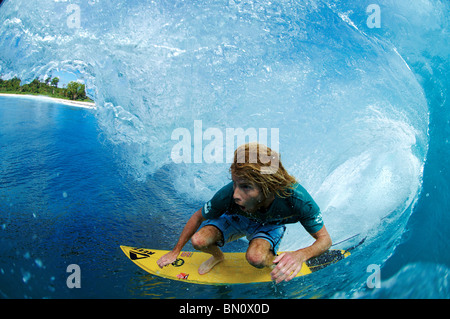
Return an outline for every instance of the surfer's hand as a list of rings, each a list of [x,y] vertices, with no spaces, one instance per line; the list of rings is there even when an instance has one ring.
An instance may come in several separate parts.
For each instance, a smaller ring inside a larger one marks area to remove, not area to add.
[[[298,252],[289,252],[283,253],[276,257],[273,262],[276,266],[271,273],[272,280],[275,280],[277,284],[283,281],[289,281],[295,277],[300,271],[303,263],[306,259],[302,253],[297,251]]]
[[[172,251],[162,256],[157,262],[157,263],[160,268],[164,268],[163,267],[173,263],[177,258],[179,253],[174,251]]]

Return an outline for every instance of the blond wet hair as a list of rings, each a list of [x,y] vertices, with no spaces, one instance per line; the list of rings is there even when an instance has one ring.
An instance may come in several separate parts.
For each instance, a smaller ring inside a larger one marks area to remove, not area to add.
[[[241,145],[234,151],[234,160],[230,168],[231,174],[237,177],[243,178],[259,186],[262,190],[263,194],[266,198],[272,193],[279,197],[284,198],[290,196],[292,190],[296,181],[295,177],[289,174],[283,166],[280,159],[280,155],[265,145],[254,142]]]

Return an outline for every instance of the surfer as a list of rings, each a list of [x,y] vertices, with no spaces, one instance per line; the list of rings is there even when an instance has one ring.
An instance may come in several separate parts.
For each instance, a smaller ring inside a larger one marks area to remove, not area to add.
[[[216,265],[224,260],[224,255],[220,248],[225,244],[242,237],[246,236],[249,242],[246,254],[247,261],[256,268],[272,267],[271,276],[276,283],[290,280],[298,274],[302,267],[302,263],[313,257],[320,255],[331,247],[331,239],[324,225],[319,207],[308,193],[285,169],[281,163],[279,154],[264,145],[256,143],[248,143],[238,147],[234,153],[234,160],[230,168],[232,182],[222,188],[200,209],[193,214],[186,224],[177,243],[172,251],[161,257],[157,262],[161,268],[175,261],[185,244],[190,240],[196,249],[213,255],[201,265],[198,270],[199,274],[206,274]],[[277,250],[286,229],[285,224],[300,222],[315,240],[313,244],[307,247],[277,255]]]

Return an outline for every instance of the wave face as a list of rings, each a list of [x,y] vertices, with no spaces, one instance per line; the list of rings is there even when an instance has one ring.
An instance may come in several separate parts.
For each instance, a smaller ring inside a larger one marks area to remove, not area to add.
[[[443,1],[422,1],[419,7],[404,7],[391,1],[379,1],[381,28],[371,25],[377,18],[364,0],[350,4],[346,1],[167,1],[84,1],[74,5],[61,1],[41,1],[37,9],[28,0],[4,2],[0,11],[2,53],[0,59],[0,73],[11,77],[16,75],[26,82],[37,76],[50,76],[59,69],[75,73],[86,82],[89,94],[98,104],[96,117],[104,139],[113,145],[125,173],[142,182],[161,171],[168,173],[167,181],[190,203],[202,203],[229,180],[228,159],[219,157],[218,163],[208,164],[205,156],[197,163],[176,164],[173,160],[172,151],[176,143],[172,134],[180,128],[192,134],[191,149],[195,153],[195,121],[201,121],[203,134],[210,128],[223,134],[223,144],[228,129],[279,129],[278,147],[285,166],[313,196],[321,208],[326,225],[336,243],[357,234],[370,236],[363,257],[369,255],[369,248],[382,247],[372,262],[383,263],[392,253],[403,231],[421,191],[423,171],[429,146],[429,114],[434,106],[426,97],[423,81],[433,67],[431,56],[449,57],[440,30],[449,26],[445,16],[449,5]],[[310,236],[296,226],[290,226],[281,248],[292,249],[311,241]],[[201,135],[203,152],[210,141]],[[411,40],[410,33],[428,37]]]

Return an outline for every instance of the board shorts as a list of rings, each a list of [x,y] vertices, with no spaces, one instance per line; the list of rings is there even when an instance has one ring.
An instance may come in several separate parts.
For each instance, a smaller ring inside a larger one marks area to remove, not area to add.
[[[215,226],[222,234],[222,240],[216,243],[220,247],[224,246],[225,244],[243,237],[245,236],[249,242],[256,238],[260,238],[264,239],[270,243],[272,252],[276,255],[282,238],[286,229],[285,225],[262,224],[240,215],[232,215],[224,214],[218,218],[205,221],[204,226]]]

